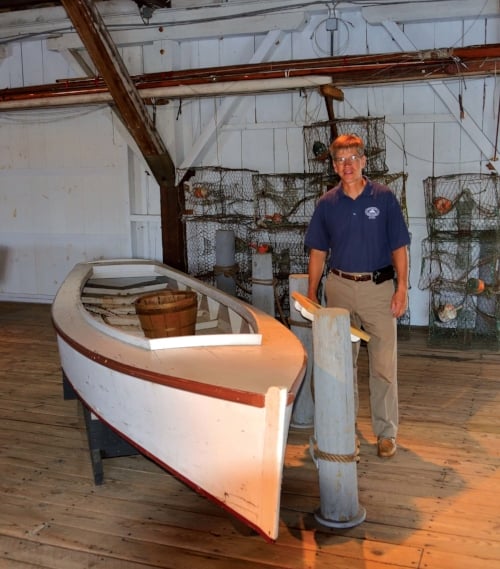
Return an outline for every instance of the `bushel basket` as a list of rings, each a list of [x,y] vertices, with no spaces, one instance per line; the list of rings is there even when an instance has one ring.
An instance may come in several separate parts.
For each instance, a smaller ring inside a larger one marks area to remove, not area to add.
[[[151,338],[191,335],[195,335],[195,330],[197,311],[197,294],[192,291],[166,290],[145,294],[136,299],[135,304],[136,313],[139,317],[142,328],[146,337]]]

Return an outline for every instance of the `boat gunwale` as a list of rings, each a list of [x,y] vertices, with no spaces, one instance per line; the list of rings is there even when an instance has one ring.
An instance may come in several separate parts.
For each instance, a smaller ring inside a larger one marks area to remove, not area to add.
[[[52,322],[58,336],[69,346],[90,360],[107,368],[140,379],[199,394],[258,407],[265,407],[266,392],[260,392],[239,389],[227,386],[213,384],[146,369],[122,362],[99,353],[71,337],[58,322],[55,312],[56,296],[52,309]],[[158,262],[145,260],[124,259],[91,263],[80,263],[74,267],[73,272],[80,266],[88,265],[88,270],[86,274],[81,280],[78,298],[73,299],[76,306],[80,309],[85,310],[81,301],[81,293],[88,276],[92,272],[94,264],[118,265],[122,264],[164,267],[169,272],[173,272],[177,278],[189,287],[193,278]],[[287,400],[288,405],[292,404],[304,377],[306,367],[307,357],[305,351],[302,364],[288,389]],[[275,321],[269,315],[262,313],[250,306],[246,308],[234,303],[239,310],[232,306],[230,307],[243,317],[243,309],[254,321],[254,330],[259,334],[259,318]],[[214,297],[220,297],[222,304],[226,295],[217,289],[208,286],[200,281],[196,281],[193,290],[200,288],[208,293],[214,292]],[[84,320],[84,323],[95,331],[104,334],[106,333],[90,325],[92,324]],[[109,336],[115,343],[120,341],[114,337]],[[239,348],[255,347],[243,345]],[[136,350],[141,347],[131,346]]]

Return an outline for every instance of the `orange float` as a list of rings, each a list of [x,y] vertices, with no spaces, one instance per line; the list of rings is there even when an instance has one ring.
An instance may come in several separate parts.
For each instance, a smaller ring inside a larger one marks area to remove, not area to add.
[[[466,291],[470,294],[480,294],[484,291],[486,286],[484,281],[480,279],[474,278],[469,278],[466,284]]]
[[[436,197],[433,201],[433,205],[437,212],[441,215],[443,215],[447,213],[451,210],[453,205],[452,201],[447,198],[443,197]]]
[[[197,186],[193,188],[193,193],[196,198],[203,198],[207,197],[208,193],[208,189],[202,186]]]

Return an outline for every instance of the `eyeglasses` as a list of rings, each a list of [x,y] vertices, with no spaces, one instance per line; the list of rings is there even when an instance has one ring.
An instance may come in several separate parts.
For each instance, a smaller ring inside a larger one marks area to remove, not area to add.
[[[353,155],[345,157],[336,157],[333,159],[335,163],[340,164],[350,163],[354,163],[361,159],[363,157],[358,155],[354,154]]]

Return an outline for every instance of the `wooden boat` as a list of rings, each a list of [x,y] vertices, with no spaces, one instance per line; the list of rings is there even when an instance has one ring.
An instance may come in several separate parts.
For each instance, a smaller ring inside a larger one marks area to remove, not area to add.
[[[200,493],[210,498],[269,540],[275,540],[278,534],[281,484],[285,447],[293,403],[305,373],[306,353],[297,337],[274,318],[247,304],[183,273],[154,261],[134,260],[115,260],[77,264],[61,285],[53,303],[52,312],[63,372],[79,397],[92,413],[140,451]],[[186,336],[146,338],[134,309],[134,300],[145,292],[164,288],[196,291],[198,308],[195,334]]]

